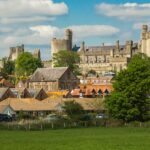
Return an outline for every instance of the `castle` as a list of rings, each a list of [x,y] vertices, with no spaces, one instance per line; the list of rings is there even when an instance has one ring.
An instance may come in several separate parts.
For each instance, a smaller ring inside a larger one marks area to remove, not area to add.
[[[11,47],[10,48],[10,53],[8,59],[8,60],[12,60],[12,61],[16,60],[18,56],[22,53],[24,53],[24,45],[19,45],[21,46]],[[35,50],[32,55],[36,58],[42,59],[41,58],[41,56],[40,49],[35,49]]]
[[[90,70],[94,70],[99,74],[104,74],[108,72],[118,72],[127,67],[127,65],[134,54],[139,53],[143,53],[147,55],[148,56],[150,56],[150,32],[148,31],[148,27],[147,25],[143,25],[142,30],[141,39],[139,43],[135,43],[132,41],[126,41],[125,45],[120,45],[119,40],[118,41],[117,40],[115,45],[107,46],[104,45],[100,46],[86,46],[84,42],[81,43],[80,47],[77,52],[79,54],[80,58],[79,68],[83,74],[89,72]],[[52,39],[51,45],[51,49],[52,57],[54,53],[56,53],[61,50],[71,50],[72,48],[72,33],[70,29],[66,29],[66,39],[60,39],[62,40],[55,39],[57,38]]]

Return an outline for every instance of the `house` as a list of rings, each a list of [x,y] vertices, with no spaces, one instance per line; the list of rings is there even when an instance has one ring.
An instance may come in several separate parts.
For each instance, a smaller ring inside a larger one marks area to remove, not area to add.
[[[101,110],[105,110],[103,103],[102,104],[103,100],[101,99],[96,100],[98,99],[81,98],[83,99],[77,98],[70,99],[64,98],[48,98],[41,101],[37,100],[34,98],[9,98],[2,101],[0,103],[0,113],[12,115],[17,114],[15,115],[19,115],[20,112],[26,113],[27,115],[34,116],[44,116],[49,114],[53,112],[62,112],[63,110],[64,102],[68,101],[72,101],[72,100],[78,103],[83,107],[84,111],[91,112],[93,112]],[[99,104],[100,102],[100,106]]]
[[[79,84],[79,80],[68,67],[58,67],[54,68],[38,68],[31,77],[29,83],[29,88],[34,89],[38,89],[42,88],[46,91],[52,91],[67,90],[71,90],[78,86]]]
[[[75,89],[74,88],[71,92],[72,97],[77,98],[87,97],[88,98],[103,97],[111,94],[111,93],[113,89],[112,85],[111,84],[109,85],[85,85],[87,86],[80,85],[80,88]]]
[[[0,103],[0,108],[2,108],[4,106],[8,106],[14,110],[9,112],[13,114],[9,114],[12,115],[14,114],[14,111],[17,116],[20,112],[23,112],[29,115],[34,116],[43,116],[50,113],[52,109],[50,105],[46,105],[46,104],[42,102],[32,98],[23,99],[15,98],[9,98],[1,102]]]
[[[16,95],[9,89],[11,88],[0,88],[0,101],[2,101],[8,98],[16,98]]]

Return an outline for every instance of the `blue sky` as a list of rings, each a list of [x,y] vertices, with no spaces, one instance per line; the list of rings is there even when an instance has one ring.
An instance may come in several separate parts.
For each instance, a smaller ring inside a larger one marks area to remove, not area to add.
[[[74,35],[74,44],[80,45],[81,41],[85,41],[86,45],[101,45],[103,42],[107,45],[114,44],[116,40],[120,40],[120,44],[124,44],[126,40],[132,40],[136,42],[140,41],[140,31],[142,24],[146,24],[150,25],[150,1],[148,0],[0,0],[0,42],[1,40],[0,49],[1,57],[9,55],[9,47],[18,45],[24,43],[26,50],[32,51],[36,48],[41,48],[42,58],[46,60],[50,59],[50,40],[54,37],[63,38],[64,34],[64,29],[69,28],[73,29]]]

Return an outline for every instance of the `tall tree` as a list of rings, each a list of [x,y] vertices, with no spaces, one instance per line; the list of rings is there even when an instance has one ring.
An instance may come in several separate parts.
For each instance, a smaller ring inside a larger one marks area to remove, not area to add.
[[[125,121],[139,120],[141,121],[146,119],[147,110],[147,99],[149,92],[148,94],[150,87],[150,58],[143,54],[136,54],[132,59],[128,66],[126,70],[121,71],[116,77],[116,81],[113,86],[114,86],[114,91],[111,96],[106,99],[106,105],[110,114],[115,118],[122,119]]]
[[[55,67],[68,67],[73,71],[76,73],[78,73],[79,70],[77,69],[79,69],[77,64],[80,62],[80,58],[77,52],[62,50],[60,51],[59,52],[54,54],[53,58],[53,62]]]
[[[34,58],[32,54],[28,52],[23,52],[25,53],[20,54],[17,59],[16,62],[16,74],[20,76],[28,76],[32,74],[38,67],[42,67],[42,63],[40,59],[36,58]]]

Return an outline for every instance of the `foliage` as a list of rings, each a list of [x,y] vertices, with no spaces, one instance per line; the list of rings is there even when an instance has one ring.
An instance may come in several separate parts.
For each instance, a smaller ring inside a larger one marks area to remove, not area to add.
[[[79,68],[77,64],[78,63],[80,62],[80,58],[78,54],[78,53],[72,51],[62,50],[60,51],[59,52],[54,54],[53,58],[53,62],[55,67],[68,67],[73,71],[75,72],[73,73],[79,73]]]
[[[20,76],[28,76],[32,74],[38,67],[42,67],[42,63],[40,59],[33,57],[33,56],[32,54],[28,52],[23,52],[25,53],[20,54],[17,59],[16,62],[16,74]]]
[[[65,112],[71,120],[77,121],[81,119],[83,114],[84,114],[83,107],[78,103],[73,100],[69,101],[64,102],[64,104],[63,108]]]
[[[15,70],[15,62],[10,60],[4,60],[4,67],[2,69],[3,74],[10,75],[14,74]]]
[[[126,70],[121,71],[116,77],[116,81],[113,86],[114,86],[114,91],[111,95],[111,96],[106,99],[106,105],[110,114],[115,118],[119,119],[123,119],[125,121],[129,121],[138,120],[142,121],[146,119],[147,113],[147,97],[150,87],[150,58],[143,54],[136,54],[132,59],[128,66]]]

